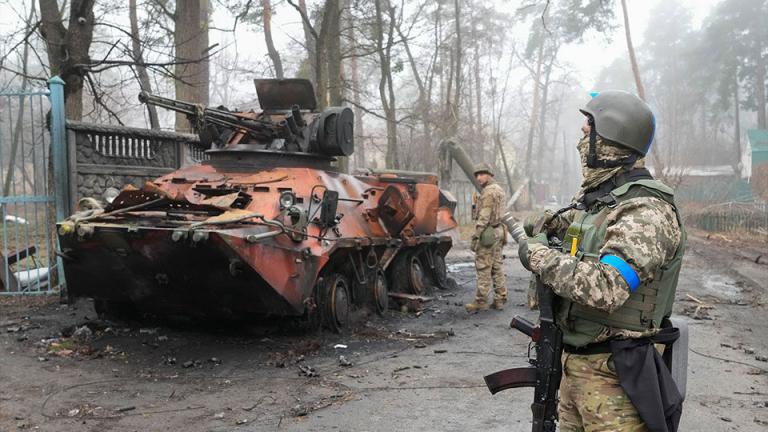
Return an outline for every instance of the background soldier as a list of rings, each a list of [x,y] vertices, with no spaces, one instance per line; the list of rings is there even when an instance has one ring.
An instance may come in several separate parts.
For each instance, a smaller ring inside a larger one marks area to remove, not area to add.
[[[475,302],[464,305],[466,310],[471,313],[490,308],[502,309],[507,300],[506,279],[502,269],[502,248],[506,241],[506,234],[501,219],[506,199],[503,189],[494,181],[493,172],[488,164],[479,164],[475,169],[474,174],[477,181],[484,188],[473,210],[473,220],[475,220],[475,231],[472,237],[471,248],[476,255],[475,261],[477,274],[477,289]],[[492,287],[494,287],[494,299],[492,304],[488,305],[488,296]]]
[[[676,329],[661,329],[671,313],[685,242],[685,233],[669,187],[654,179],[644,167],[644,158],[653,140],[655,120],[649,107],[633,94],[617,91],[606,91],[593,98],[581,112],[588,118],[582,129],[585,135],[578,145],[584,178],[581,192],[573,205],[556,213],[543,216],[529,235],[535,236],[519,245],[520,261],[560,297],[555,309],[557,323],[563,333],[564,346],[559,413],[561,431],[676,431],[682,408],[682,399],[652,343],[674,340]],[[549,248],[548,236],[562,240],[561,247]]]

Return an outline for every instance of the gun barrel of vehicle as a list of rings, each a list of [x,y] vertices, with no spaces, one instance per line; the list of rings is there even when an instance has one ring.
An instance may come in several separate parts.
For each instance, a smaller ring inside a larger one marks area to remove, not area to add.
[[[197,108],[194,104],[187,102],[176,100],[155,95],[143,91],[139,93],[138,99],[142,103],[157,106],[167,109],[183,113],[189,116],[193,116],[197,114]]]
[[[527,240],[527,236],[523,227],[514,217],[510,212],[506,212],[502,217],[502,223],[507,227],[508,231],[516,243],[520,243]]]

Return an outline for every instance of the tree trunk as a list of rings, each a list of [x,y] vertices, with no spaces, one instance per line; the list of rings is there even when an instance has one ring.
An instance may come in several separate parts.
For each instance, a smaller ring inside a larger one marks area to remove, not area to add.
[[[384,0],[388,11],[388,15],[389,19],[386,46],[384,44],[384,23],[382,7],[382,0],[375,0],[376,19],[375,28],[375,39],[379,56],[381,75],[379,86],[379,92],[385,114],[387,133],[386,164],[387,168],[398,169],[400,165],[397,150],[397,130],[395,106],[395,96],[392,81],[391,67],[390,63],[391,59],[391,48],[393,44],[394,13],[393,9],[389,4],[388,0]]]
[[[272,37],[271,19],[272,15],[271,0],[262,0],[263,10],[263,22],[264,34],[269,56],[272,62],[274,69],[276,78],[281,79],[284,77],[283,67],[279,52],[275,48]]]
[[[327,0],[325,5],[328,18],[324,23],[324,33],[326,38],[324,45],[326,52],[327,80],[328,96],[329,106],[337,107],[342,106],[344,101],[343,94],[341,46],[341,29],[340,20],[341,12],[339,0]],[[342,172],[349,172],[349,161],[347,157],[338,157],[338,169]]]
[[[341,106],[343,102],[343,91],[341,62],[341,42],[340,15],[339,0],[326,0],[326,8],[329,19],[324,23],[327,27],[325,32],[326,40],[325,45],[328,75],[327,76],[329,106]]]
[[[475,38],[474,45],[475,55],[474,70],[476,91],[475,90],[477,127],[479,134],[478,138],[483,142],[483,125],[482,114],[483,116],[482,107],[482,83],[480,71],[480,57],[479,44],[476,36]]]
[[[11,187],[14,182],[14,176],[15,168],[17,163],[16,159],[21,138],[21,133],[24,128],[23,126],[25,98],[20,96],[15,127],[13,131],[10,154],[8,160],[8,167],[3,188],[3,196],[9,196],[11,192]],[[28,40],[24,42],[22,56],[22,78],[21,89],[22,93],[26,90],[28,81],[28,66],[29,50],[30,46]],[[35,8],[34,3],[32,3],[29,16],[25,24],[25,34],[28,34],[35,15]],[[20,194],[16,192],[14,187],[14,194],[26,195],[24,189]],[[20,165],[24,173],[24,169],[23,159]]]
[[[543,170],[544,161],[544,157],[546,153],[546,124],[549,101],[549,88],[551,80],[551,74],[556,53],[553,53],[553,56],[551,60],[547,65],[543,84],[541,102],[541,108],[539,113],[538,130],[538,143],[536,163],[536,172],[543,177],[543,174],[549,170]]]
[[[208,0],[192,0],[177,5],[175,15],[174,41],[175,45],[175,58],[177,62],[189,62],[175,65],[175,86],[176,98],[184,101],[206,105],[209,103],[209,61],[206,57],[208,45]],[[194,129],[184,114],[176,113],[175,130],[181,132],[190,132]]]
[[[364,128],[362,119],[363,113],[361,107],[360,88],[359,90],[360,83],[358,69],[357,55],[357,50],[355,46],[350,63],[352,86],[352,94],[354,105],[353,109],[355,117],[355,141],[356,145],[355,164],[356,168],[361,168],[367,165],[364,137]]]
[[[627,47],[638,95],[642,100],[647,102],[645,91],[640,74],[639,67],[637,63],[635,52],[631,37],[631,33],[626,2],[626,0],[621,0]],[[651,145],[651,154],[657,175],[663,179],[666,173],[664,163],[658,151],[658,145]]]
[[[733,165],[735,174],[740,175],[739,165],[741,161],[740,131],[741,125],[740,126],[739,84],[737,75],[735,73],[734,78],[735,82],[734,95],[734,114],[735,118],[734,133],[734,146],[736,153],[736,158]]]
[[[765,59],[762,54],[763,47],[761,43],[758,43],[756,60],[755,77],[756,82],[755,89],[757,108],[757,121],[759,129],[766,129],[767,120],[766,117],[766,94],[765,90],[766,84],[766,68]]]
[[[351,14],[345,14],[345,25],[349,28],[350,34],[349,39],[352,45],[351,49],[352,55],[350,58],[350,74],[354,116],[355,116],[354,132],[355,148],[355,168],[362,168],[369,164],[366,157],[364,126],[362,118],[364,113],[361,108],[360,85],[360,81],[358,67],[359,46],[355,28],[352,24]]]
[[[543,58],[543,50],[546,39],[542,36],[537,53],[536,68],[534,80],[533,98],[529,122],[529,127],[526,146],[525,159],[525,172],[528,179],[528,185],[529,203],[533,205],[534,180],[533,178],[534,172],[532,164],[532,154],[533,142],[537,124],[538,115],[540,108],[540,86]]]
[[[636,58],[632,40],[627,8],[626,4],[626,0],[621,0],[621,5],[622,7],[626,41],[633,74],[639,97],[644,101],[646,100],[645,90],[640,75],[639,69]]]
[[[462,59],[462,49],[461,30],[460,25],[461,21],[460,14],[461,16],[460,0],[454,0],[454,15],[456,38],[455,52],[454,57],[455,65],[453,68],[455,75],[455,91],[452,104],[450,106],[450,130],[452,136],[456,135],[458,131],[460,101],[461,97]]]
[[[303,28],[305,44],[307,52],[307,57],[310,70],[310,78],[315,86],[319,85],[316,80],[316,56],[315,54],[317,41],[315,37],[308,21],[308,17],[307,9],[305,0],[299,0],[299,11],[302,16],[307,18],[307,19],[302,19],[302,28]]]
[[[46,49],[50,66],[50,75],[59,75],[65,82],[64,92],[66,117],[71,120],[81,120],[83,111],[82,93],[85,70],[81,65],[90,64],[89,51],[92,40],[95,17],[93,13],[94,0],[70,0],[70,10],[69,25],[65,28],[57,0],[39,0],[41,19],[41,34],[46,43]]]
[[[135,65],[138,82],[141,90],[152,94],[151,80],[144,65],[144,61],[141,46],[141,41],[138,26],[136,0],[129,0],[129,17],[131,30],[132,54]],[[160,127],[157,111],[155,106],[151,104],[145,104],[150,122],[151,129],[159,129]]]

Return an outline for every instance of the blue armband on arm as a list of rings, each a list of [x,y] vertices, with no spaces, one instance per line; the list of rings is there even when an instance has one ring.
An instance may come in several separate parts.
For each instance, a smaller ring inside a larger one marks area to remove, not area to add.
[[[634,293],[640,284],[640,279],[635,271],[626,261],[615,255],[604,255],[600,260],[601,263],[608,265],[616,269],[622,276],[629,286],[630,292]]]

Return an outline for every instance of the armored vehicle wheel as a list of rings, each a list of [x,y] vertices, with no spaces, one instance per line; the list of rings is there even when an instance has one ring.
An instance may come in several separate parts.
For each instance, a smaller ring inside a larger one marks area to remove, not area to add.
[[[388,308],[389,303],[388,288],[388,284],[385,275],[383,271],[378,271],[373,282],[372,294],[373,302],[377,314],[382,315]]]
[[[431,285],[428,281],[426,275],[426,270],[418,256],[419,255],[414,253],[409,257],[408,264],[408,274],[411,287],[414,294],[419,295],[427,294],[431,289]]]
[[[449,287],[448,283],[447,268],[444,256],[438,252],[433,253],[433,276],[436,286],[440,289],[448,289]]]
[[[413,251],[407,251],[396,257],[391,267],[390,274],[391,280],[393,284],[393,291],[418,295],[425,295],[432,291],[432,285],[429,281],[425,269],[419,257],[419,254]]]
[[[350,308],[349,283],[343,275],[339,273],[333,273],[325,280],[322,296],[322,307],[321,311],[323,318],[323,324],[331,330],[335,332],[339,332],[349,324]]]

